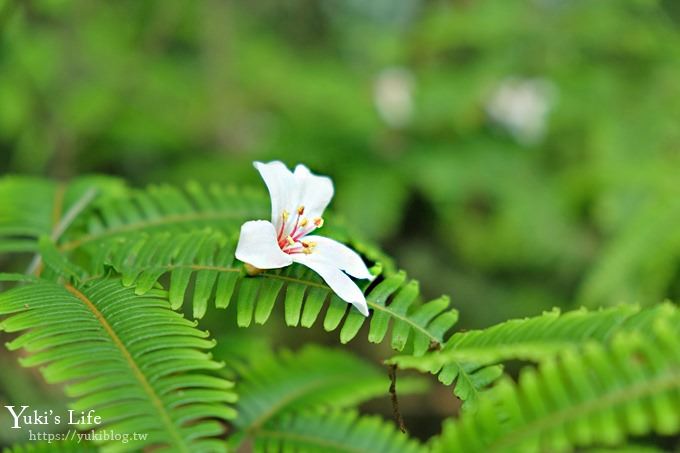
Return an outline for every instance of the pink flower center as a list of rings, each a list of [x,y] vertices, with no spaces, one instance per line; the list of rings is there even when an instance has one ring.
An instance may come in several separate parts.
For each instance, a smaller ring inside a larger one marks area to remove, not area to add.
[[[289,254],[300,253],[311,254],[317,243],[303,239],[311,232],[323,226],[323,218],[317,217],[310,221],[309,219],[303,216],[305,210],[304,206],[299,206],[296,211],[296,216],[294,222],[289,226],[288,222],[290,214],[285,209],[281,215],[281,221],[277,237],[277,241],[279,246],[283,252]]]

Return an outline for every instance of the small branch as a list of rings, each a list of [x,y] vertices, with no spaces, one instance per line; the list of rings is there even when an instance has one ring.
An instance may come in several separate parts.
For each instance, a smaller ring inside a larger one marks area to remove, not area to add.
[[[397,366],[393,364],[388,366],[388,374],[391,382],[390,386],[389,391],[391,398],[393,413],[396,422],[399,428],[402,433],[408,433],[402,416],[399,407],[398,399],[396,391],[396,384],[397,378],[396,374]]]
[[[87,207],[97,194],[97,190],[94,188],[89,188],[83,195],[66,213],[59,223],[55,227],[51,236],[52,241],[57,241],[79,214]]]
[[[80,213],[84,210],[95,197],[97,194],[96,188],[89,188],[77,202],[73,204],[53,229],[52,233],[50,236],[51,240],[56,242]],[[41,263],[41,258],[38,252],[34,256],[25,273],[30,275],[36,272]]]

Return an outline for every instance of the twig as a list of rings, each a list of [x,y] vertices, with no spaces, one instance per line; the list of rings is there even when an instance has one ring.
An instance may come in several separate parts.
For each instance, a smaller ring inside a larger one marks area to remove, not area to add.
[[[396,390],[396,384],[397,378],[396,374],[397,366],[393,364],[388,366],[388,373],[391,384],[390,385],[389,391],[391,398],[393,413],[396,422],[399,428],[402,433],[408,433],[402,416],[400,411],[399,406]]]
[[[96,188],[89,188],[77,202],[73,204],[53,229],[50,239],[56,242],[75,219],[87,206],[94,199],[97,194]],[[41,263],[41,258],[40,253],[36,253],[29,265],[25,273],[29,275],[33,274],[39,267]]]

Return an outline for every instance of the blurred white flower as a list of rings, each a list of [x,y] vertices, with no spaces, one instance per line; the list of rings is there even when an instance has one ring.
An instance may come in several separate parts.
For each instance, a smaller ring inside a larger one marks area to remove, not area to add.
[[[377,75],[374,85],[374,102],[379,115],[384,122],[391,127],[396,128],[400,128],[408,124],[411,119],[413,111],[413,78],[410,72],[405,68],[395,68],[386,68]]]
[[[282,268],[296,262],[308,267],[320,275],[329,286],[340,298],[356,307],[363,315],[368,316],[368,307],[363,293],[347,274],[358,279],[374,279],[359,255],[347,246],[328,238],[310,234],[324,225],[322,215],[334,193],[333,184],[330,178],[312,174],[305,165],[297,165],[293,173],[280,160],[267,163],[255,162],[255,167],[260,173],[269,191],[271,199],[271,222],[264,220],[248,221],[242,225],[235,257],[246,264],[250,274],[263,269]]]
[[[555,89],[552,83],[545,79],[509,78],[503,81],[495,91],[486,105],[486,112],[492,120],[504,127],[522,144],[534,144],[542,140],[546,132],[548,115],[553,104]]]

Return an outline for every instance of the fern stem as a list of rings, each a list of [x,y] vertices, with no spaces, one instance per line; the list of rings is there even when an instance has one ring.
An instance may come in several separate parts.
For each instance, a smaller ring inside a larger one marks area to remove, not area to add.
[[[399,428],[402,433],[408,433],[401,413],[399,407],[398,399],[396,389],[397,373],[397,366],[391,363],[388,367],[388,373],[390,381],[389,393],[390,393],[391,400],[394,418]]]

